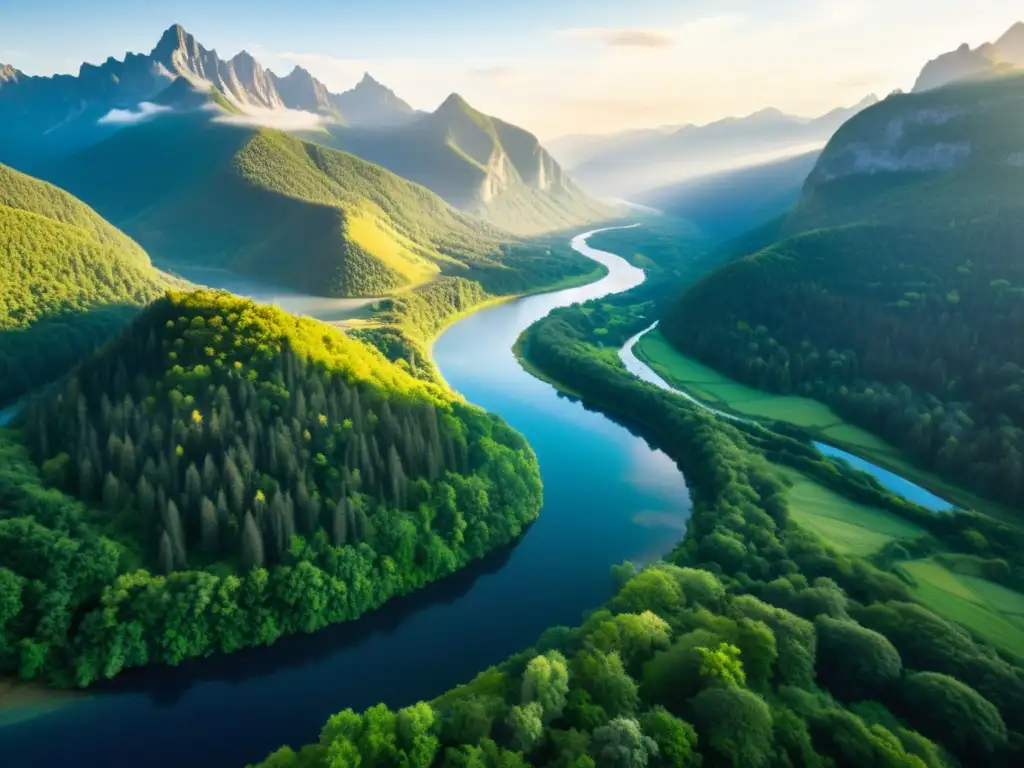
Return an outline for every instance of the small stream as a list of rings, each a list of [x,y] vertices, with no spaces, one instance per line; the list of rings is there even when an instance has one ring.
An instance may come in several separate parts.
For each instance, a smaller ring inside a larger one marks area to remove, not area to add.
[[[825,456],[843,461],[855,468],[873,476],[887,489],[917,504],[933,511],[949,511],[955,506],[922,487],[892,472],[869,461],[834,446],[821,442],[814,442],[815,447]],[[674,388],[635,355],[633,349],[637,342],[645,335],[656,327],[656,322],[646,329],[629,339],[620,352],[620,358],[629,372],[641,379],[658,387],[676,394],[722,418],[738,422],[751,423],[751,420],[715,408],[694,397],[688,393]]]

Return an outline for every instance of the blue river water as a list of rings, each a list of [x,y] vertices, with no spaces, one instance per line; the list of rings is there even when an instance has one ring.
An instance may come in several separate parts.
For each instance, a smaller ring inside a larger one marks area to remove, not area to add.
[[[920,486],[890,471],[834,446],[815,441],[814,446],[822,453],[831,458],[843,461],[855,468],[873,476],[887,489],[913,502],[933,511],[948,511],[954,508],[953,505]],[[685,392],[675,389],[634,354],[633,349],[640,338],[653,329],[655,324],[628,340],[620,352],[620,358],[627,370],[639,378],[661,388],[675,393],[725,419],[736,421],[749,421],[741,417],[716,409]]]
[[[584,612],[601,604],[610,592],[609,567],[628,559],[643,564],[665,555],[683,536],[691,505],[684,479],[673,461],[622,426],[568,398],[523,371],[510,350],[521,331],[554,308],[629,289],[643,281],[643,273],[616,256],[588,249],[585,234],[574,241],[577,249],[608,267],[608,275],[595,284],[492,306],[454,324],[434,345],[433,355],[446,380],[468,400],[497,413],[526,436],[538,456],[544,485],[544,505],[540,518],[514,546],[419,593],[395,601],[363,619],[306,636],[285,638],[271,647],[184,663],[181,667],[132,671],[87,696],[48,707],[0,713],[0,764],[6,768],[82,768],[120,766],[223,768],[257,761],[282,744],[299,745],[316,739],[320,727],[332,713],[348,707],[361,709],[382,700],[395,708],[433,697],[530,644],[550,625],[577,623]],[[272,301],[281,297],[249,290],[254,299]]]

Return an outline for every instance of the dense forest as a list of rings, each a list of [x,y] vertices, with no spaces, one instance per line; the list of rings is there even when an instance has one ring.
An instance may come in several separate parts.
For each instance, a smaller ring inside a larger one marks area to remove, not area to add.
[[[74,197],[52,186],[0,165],[0,406],[17,398],[33,387],[64,372],[90,350],[104,341],[137,312],[139,306],[160,293],[164,279],[152,266],[141,248]]]
[[[423,284],[444,273],[481,280],[490,292],[517,292],[524,282],[535,286],[542,276],[587,272],[593,267],[563,246],[553,250],[549,244],[525,241],[449,206],[434,193],[352,155],[270,130],[225,125],[194,115],[173,115],[125,129],[76,155],[52,171],[53,179],[85,200],[140,242],[155,259],[224,267],[240,274],[262,277],[311,294],[337,297],[378,296],[397,288]]]
[[[23,453],[9,445],[10,467],[0,503],[0,553],[4,590],[0,663],[23,677],[84,685],[136,665],[163,663],[275,641],[278,636],[347,620],[451,572],[518,536],[540,511],[541,490],[536,460],[523,438],[500,421],[388,363],[377,351],[324,325],[218,292],[171,293],[155,302],[115,339],[74,371],[60,392],[33,403],[19,424],[44,480],[82,501],[43,488]]]
[[[613,351],[645,319],[635,313],[644,302],[631,293],[556,311],[527,331],[520,346],[532,365],[634,428],[675,459],[686,476],[695,508],[685,539],[666,560],[639,571],[628,564],[615,568],[616,594],[575,629],[552,627],[530,648],[433,701],[393,711],[380,704],[360,714],[347,709],[327,721],[316,744],[279,750],[261,764],[267,768],[305,768],[341,765],[392,765],[497,768],[533,765],[584,768],[719,766],[897,766],[1016,765],[1024,748],[1024,673],[1015,661],[972,639],[965,631],[912,602],[905,582],[864,560],[840,554],[790,519],[785,485],[764,457],[817,474],[845,493],[868,493],[881,506],[939,519],[825,460],[807,445],[761,428],[724,422],[681,399],[627,375]],[[604,321],[619,313],[613,332]]]
[[[748,384],[774,392],[805,394],[825,402],[850,421],[873,430],[929,468],[993,498],[1019,505],[1024,499],[1024,349],[1017,341],[1024,322],[1024,254],[1021,250],[1024,170],[1006,161],[1008,149],[1024,141],[1019,116],[1024,107],[1024,79],[887,100],[858,116],[843,128],[823,154],[795,211],[771,228],[783,238],[771,246],[725,266],[687,290],[664,314],[660,330],[676,347]],[[903,152],[920,142],[972,140],[975,148],[967,164],[947,172],[878,174],[860,177],[848,169],[850,146],[869,146],[909,107],[942,109],[958,118],[914,125],[900,141]],[[976,100],[997,98],[996,107],[979,107]]]

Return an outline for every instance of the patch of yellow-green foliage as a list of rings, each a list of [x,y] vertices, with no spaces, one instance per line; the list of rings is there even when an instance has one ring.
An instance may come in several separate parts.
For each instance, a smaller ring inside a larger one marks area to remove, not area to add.
[[[570,254],[564,245],[526,242],[475,217],[452,208],[433,192],[353,155],[277,132],[213,123],[183,115],[174,115],[120,132],[73,158],[55,174],[62,182],[131,234],[158,260],[224,268],[245,276],[258,277],[313,295],[333,297],[377,297],[413,288],[447,274],[479,281],[489,293],[516,293],[592,269],[589,260]]]
[[[61,372],[133,313],[136,308],[159,294],[165,278],[153,269],[144,250],[68,192],[0,165],[0,404],[21,394],[35,384]]]

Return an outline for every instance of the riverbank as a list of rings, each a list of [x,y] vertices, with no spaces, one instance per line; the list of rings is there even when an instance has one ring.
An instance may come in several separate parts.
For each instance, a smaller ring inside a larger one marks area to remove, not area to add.
[[[26,683],[10,677],[0,677],[0,728],[34,717],[84,697],[86,694],[72,690],[53,688],[36,683]]]
[[[634,355],[671,386],[711,408],[764,423],[781,422],[804,432],[809,439],[825,442],[895,473],[959,507],[978,511],[1005,522],[1020,523],[1020,515],[1006,506],[990,501],[945,480],[934,473],[919,467],[897,448],[871,433],[846,421],[824,404],[811,398],[771,394],[749,387],[678,351],[655,328],[640,338],[633,348]]]
[[[608,275],[608,268],[599,264],[594,270],[585,274],[564,278],[546,286],[522,293],[504,296],[496,296],[446,317],[438,328],[433,333],[423,334],[432,352],[433,345],[444,332],[457,322],[483,310],[513,301],[534,296],[538,296],[588,285],[595,283]]]
[[[640,340],[652,335],[641,330],[623,343],[622,330],[648,321],[624,322],[623,315],[635,311],[625,294],[609,300],[605,306],[620,304],[617,311],[598,315],[593,307],[561,312],[558,319],[549,316],[520,335],[514,350],[524,369],[561,391],[654,435],[665,428],[660,419],[644,415],[651,404],[642,399],[624,403],[625,388],[614,383],[626,373],[699,406],[701,410],[721,417],[715,430],[730,431],[734,423],[746,433],[750,450],[762,454],[785,487],[789,521],[832,547],[831,557],[847,556],[874,563],[903,581],[914,599],[1018,658],[1024,650],[1023,594],[1008,586],[1004,558],[1012,558],[1014,532],[990,513],[958,513],[928,491],[857,456],[865,443],[879,443],[891,452],[896,450],[863,431],[846,424],[822,404],[803,398],[771,396],[733,382],[693,360],[672,368],[663,363],[656,369],[634,352]],[[778,442],[791,433],[805,444],[812,442],[826,457],[838,455],[852,468],[870,474],[886,489],[881,496],[856,490],[863,481],[832,483],[837,465],[826,471],[827,462],[802,468]],[[954,532],[976,529],[985,531],[990,543],[973,555]],[[829,444],[839,443],[836,432],[846,435],[848,452],[834,450]],[[610,335],[604,321],[618,319],[619,333]],[[777,437],[758,438],[758,421]],[[814,426],[821,428],[820,441],[815,441]],[[667,354],[673,350],[657,335]],[[564,373],[572,384],[557,380]],[[796,429],[782,428],[798,422]]]

